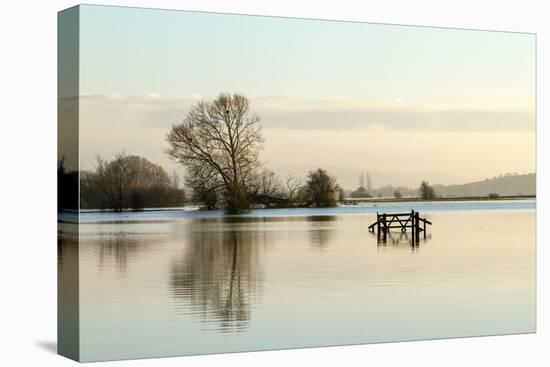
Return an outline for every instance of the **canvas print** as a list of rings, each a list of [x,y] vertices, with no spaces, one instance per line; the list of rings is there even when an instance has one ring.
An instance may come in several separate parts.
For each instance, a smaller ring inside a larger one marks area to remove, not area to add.
[[[58,348],[61,355],[80,361],[90,361],[343,345],[536,332],[535,241],[536,192],[535,39],[534,34],[103,6],[82,5],[59,12],[58,261]]]

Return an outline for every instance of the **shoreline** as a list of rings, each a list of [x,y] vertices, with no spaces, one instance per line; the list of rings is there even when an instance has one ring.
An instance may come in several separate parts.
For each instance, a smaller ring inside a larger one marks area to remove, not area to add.
[[[390,202],[394,203],[405,202],[436,202],[459,201],[493,201],[516,200],[525,200],[536,199],[536,195],[511,195],[509,196],[500,196],[496,197],[480,196],[473,196],[451,197],[441,197],[433,199],[405,198],[356,198],[358,199],[351,198],[347,198],[343,201],[354,203],[352,204],[342,204],[345,205],[350,205],[370,203],[379,203]]]
[[[253,210],[280,209],[315,209],[319,210],[326,209],[332,209],[340,207],[346,208],[368,204],[391,203],[408,203],[415,202],[420,204],[425,203],[450,202],[459,202],[464,201],[468,202],[507,201],[537,200],[535,195],[522,195],[520,196],[501,196],[496,198],[482,197],[455,197],[439,198],[427,200],[423,200],[418,198],[373,198],[351,199],[345,199],[344,203],[339,203],[336,207],[326,208],[301,207],[263,208],[253,208]],[[120,212],[109,210],[95,209],[67,210],[57,213],[75,214],[73,215],[84,214],[88,214],[101,213],[106,214],[129,213],[173,212],[195,211],[208,212],[218,211],[223,209],[209,210],[202,208],[200,203],[190,203],[179,207],[153,208],[145,208],[141,210],[124,210]]]

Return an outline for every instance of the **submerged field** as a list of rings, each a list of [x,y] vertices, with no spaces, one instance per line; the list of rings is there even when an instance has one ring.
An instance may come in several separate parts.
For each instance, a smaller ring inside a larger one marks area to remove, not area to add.
[[[414,202],[365,204],[328,209],[263,209],[239,216],[225,216],[220,212],[188,210],[148,211],[133,213],[83,213],[80,217],[80,318],[81,356],[83,360],[97,360],[254,350],[531,332],[535,329],[535,200],[512,201]],[[376,219],[376,212],[398,212],[417,210],[433,222],[427,237],[414,247],[407,235],[393,233],[384,244],[366,229]],[[60,267],[69,266],[76,246],[72,236],[64,235],[61,224]]]

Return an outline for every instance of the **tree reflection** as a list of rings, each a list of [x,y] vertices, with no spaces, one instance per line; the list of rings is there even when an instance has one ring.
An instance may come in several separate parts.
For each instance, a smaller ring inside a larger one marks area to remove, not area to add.
[[[266,239],[256,231],[238,229],[238,225],[230,224],[229,228],[220,230],[211,225],[203,230],[188,232],[188,240],[185,252],[181,258],[172,264],[171,279],[172,290],[176,298],[186,302],[179,305],[183,311],[199,314],[206,323],[214,322],[219,330],[223,332],[243,330],[247,328],[250,318],[250,310],[254,301],[258,296],[261,279],[259,266],[259,248]]]
[[[332,236],[333,230],[329,222],[333,222],[337,220],[336,216],[309,216],[305,218],[310,224],[309,232],[310,236],[310,240],[312,245],[319,249],[325,249],[328,245]]]
[[[99,239],[99,263],[100,268],[105,268],[109,262],[114,261],[116,265],[117,270],[122,273],[127,273],[128,262],[135,258],[140,247],[145,245],[147,242],[133,238],[125,232],[121,231],[120,232],[112,233]]]
[[[85,224],[80,226],[85,229],[81,233],[79,241],[97,255],[98,263],[98,269],[102,270],[107,268],[107,270],[116,269],[119,275],[123,276],[127,273],[129,265],[136,261],[141,253],[151,255],[153,249],[157,248],[164,242],[165,238],[162,233],[153,232],[145,234],[141,233],[132,227],[136,224],[129,222],[124,223],[115,221],[106,223]],[[139,225],[147,225],[154,222],[142,221]],[[92,233],[86,226],[93,226]]]

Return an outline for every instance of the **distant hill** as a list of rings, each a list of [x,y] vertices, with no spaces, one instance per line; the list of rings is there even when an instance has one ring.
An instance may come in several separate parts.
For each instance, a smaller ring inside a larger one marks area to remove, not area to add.
[[[535,195],[536,189],[536,173],[528,174],[509,174],[470,183],[458,185],[434,185],[437,194],[443,196],[484,196],[495,193],[501,196],[516,195]]]
[[[497,193],[500,196],[535,195],[536,189],[536,173],[528,174],[507,174],[479,181],[456,185],[449,185],[433,184],[438,196],[448,197],[459,196],[486,196]],[[418,193],[417,188],[400,187],[395,187],[391,185],[386,185],[372,190],[366,197],[393,197],[395,192],[398,191],[402,197],[417,197]],[[352,190],[346,190],[346,197],[352,197]]]

